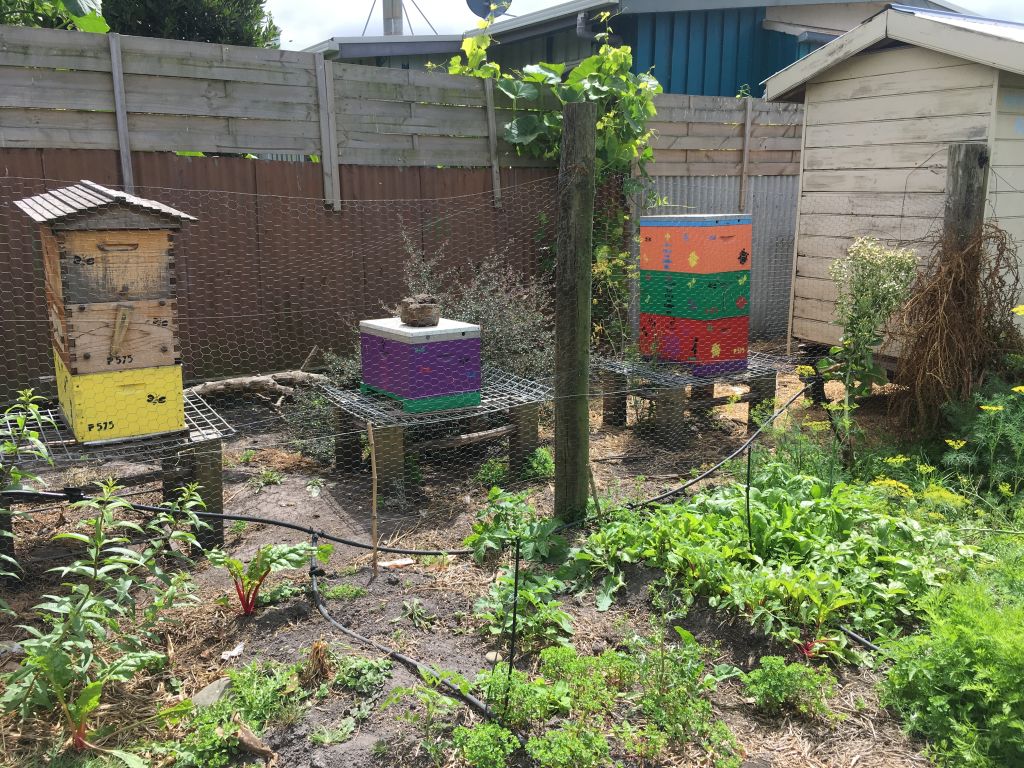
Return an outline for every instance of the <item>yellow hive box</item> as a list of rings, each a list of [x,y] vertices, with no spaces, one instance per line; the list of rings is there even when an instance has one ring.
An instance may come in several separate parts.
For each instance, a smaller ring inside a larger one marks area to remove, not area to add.
[[[178,431],[185,429],[182,370],[180,366],[164,366],[80,375],[70,374],[59,354],[55,352],[54,357],[59,401],[64,415],[76,439],[81,443],[107,441]]]

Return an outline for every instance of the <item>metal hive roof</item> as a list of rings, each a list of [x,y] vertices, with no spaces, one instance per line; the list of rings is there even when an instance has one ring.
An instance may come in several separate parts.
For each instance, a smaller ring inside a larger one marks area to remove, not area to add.
[[[110,206],[126,206],[143,211],[171,217],[184,221],[197,221],[196,218],[156,201],[146,199],[124,192],[107,188],[92,181],[83,180],[77,184],[15,201],[14,204],[37,223],[51,223],[83,213],[100,209]]]

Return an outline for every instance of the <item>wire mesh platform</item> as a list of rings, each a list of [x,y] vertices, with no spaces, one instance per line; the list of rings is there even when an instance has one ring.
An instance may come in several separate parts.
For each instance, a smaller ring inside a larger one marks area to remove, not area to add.
[[[209,441],[222,439],[235,434],[234,428],[207,402],[200,395],[184,392],[184,406],[186,429],[182,431],[106,442],[82,444],[75,439],[58,406],[54,403],[40,409],[41,424],[40,439],[48,450],[54,468],[87,463],[100,463],[108,461],[149,462],[170,456],[183,449]],[[46,462],[33,458],[22,465],[39,465]]]
[[[732,384],[744,384],[782,372],[792,371],[797,363],[793,358],[752,351],[748,358],[747,368],[739,371],[717,373],[712,376],[698,376],[689,371],[685,364],[616,360],[600,358],[593,360],[592,367],[594,372],[623,376],[646,387],[676,389],[688,386],[703,387],[719,383]]]
[[[467,408],[421,413],[407,413],[396,402],[385,397],[342,388],[331,384],[318,384],[317,387],[331,404],[361,421],[369,421],[375,426],[389,427],[394,426],[407,427],[424,426],[461,418],[483,416],[526,405],[540,404],[552,400],[553,390],[549,385],[491,368],[484,368],[480,405]]]

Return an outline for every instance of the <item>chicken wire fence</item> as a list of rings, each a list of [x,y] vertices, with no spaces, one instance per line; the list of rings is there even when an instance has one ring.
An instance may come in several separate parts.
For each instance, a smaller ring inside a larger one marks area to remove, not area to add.
[[[414,528],[424,544],[447,543],[446,520],[484,500],[489,488],[531,489],[541,504],[551,504],[556,177],[550,176],[503,187],[499,203],[490,192],[424,199],[346,200],[334,211],[315,198],[142,186],[133,193],[189,218],[141,209],[129,199],[104,199],[68,216],[68,200],[49,199],[51,219],[36,221],[12,203],[67,187],[67,183],[21,178],[0,178],[0,310],[5,404],[28,388],[42,398],[43,436],[54,462],[42,474],[52,487],[80,487],[109,476],[131,484],[137,497],[168,495],[183,482],[199,482],[213,509],[319,521],[319,526],[365,538],[374,496],[383,537]],[[759,295],[778,305],[788,295],[792,253],[772,229],[755,225],[753,243],[724,275],[702,266],[698,283],[722,295],[689,299],[686,273],[672,289],[687,330],[743,327],[743,336],[730,341],[732,365],[702,367],[666,352],[673,345],[649,338],[653,315],[666,315],[662,296],[647,283],[637,222],[645,200],[659,203],[650,213],[720,213],[658,190],[646,195],[613,178],[600,186],[596,203],[591,388],[591,461],[600,494],[621,498],[658,493],[743,442],[749,405],[775,397],[778,373],[793,370],[785,354],[787,313],[751,310]],[[443,318],[437,326],[413,327],[395,317],[402,297],[432,296]]]

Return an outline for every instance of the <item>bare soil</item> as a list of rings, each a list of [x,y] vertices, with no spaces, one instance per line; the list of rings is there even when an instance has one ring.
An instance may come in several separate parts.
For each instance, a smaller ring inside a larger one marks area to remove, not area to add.
[[[325,586],[346,583],[366,589],[362,598],[328,601],[333,618],[357,632],[425,663],[471,676],[489,666],[485,654],[506,649],[484,638],[472,616],[474,601],[487,591],[496,571],[462,558],[447,563],[421,558],[412,566],[372,574],[366,550],[338,545],[326,567]],[[878,674],[870,670],[841,668],[839,692],[830,705],[845,717],[834,723],[760,717],[735,683],[722,684],[712,698],[716,713],[732,728],[745,753],[747,768],[806,766],[837,768],[890,768],[928,765],[918,745],[908,740],[878,702],[875,690]],[[181,613],[183,623],[171,636],[173,676],[181,681],[181,695],[190,696],[231,668],[259,658],[294,663],[319,638],[370,658],[379,654],[336,631],[303,596],[259,611],[253,618],[240,617],[225,573],[201,564],[194,573],[200,604]],[[293,452],[285,429],[266,432],[242,429],[225,449],[224,493],[227,512],[273,517],[364,542],[370,537],[370,475],[366,472],[335,473]],[[631,406],[629,426],[619,429],[603,428],[596,410],[592,420],[592,455],[595,480],[602,497],[618,500],[647,498],[675,486],[736,448],[746,436],[746,405],[724,407],[716,419],[694,419],[691,432],[671,446],[659,446],[646,435],[643,414]],[[271,728],[263,737],[286,767],[429,765],[413,732],[398,717],[405,703],[384,710],[378,705],[392,688],[414,684],[415,676],[398,663],[372,714],[346,743],[317,747],[308,738],[318,726],[334,726],[356,699],[337,696],[313,705],[295,724]],[[380,512],[381,541],[416,548],[457,548],[471,529],[473,517],[486,498],[486,490],[470,479],[487,452],[477,452],[469,463],[449,454],[443,462],[422,456],[423,492],[412,509]],[[8,599],[24,616],[41,595],[56,588],[60,579],[45,570],[72,557],[70,546],[49,541],[54,533],[71,528],[83,513],[61,505],[16,521],[18,554],[30,577],[6,590]],[[564,607],[573,617],[576,632],[573,641],[581,654],[617,647],[629,633],[650,628],[649,575],[639,568],[631,574],[625,594],[605,613],[595,611],[592,594],[566,598]],[[713,652],[714,660],[749,668],[765,654],[795,655],[747,626],[697,603],[682,624]],[[226,550],[245,559],[264,544],[302,541],[302,534],[266,525],[227,526]],[[439,619],[428,631],[415,628],[403,614],[403,602],[415,599]],[[554,488],[542,482],[530,488],[533,504],[549,512]],[[129,471],[122,465],[79,471],[74,483]],[[257,488],[250,480],[265,468],[282,472],[282,484]],[[21,638],[16,619],[0,621],[0,640]],[[153,503],[160,499],[153,485],[133,490],[132,500]],[[265,426],[267,409],[251,403],[237,406]],[[786,398],[801,386],[794,377],[781,377],[779,397]],[[292,572],[269,579],[265,590],[286,579],[306,584],[306,573]],[[680,755],[663,763],[674,766],[702,766],[698,759]],[[244,642],[242,655],[224,662],[220,655]],[[306,486],[312,478],[324,479],[318,496]],[[58,488],[70,480],[64,475],[48,478]],[[517,663],[526,670],[535,662],[527,656]],[[469,722],[474,716],[463,708],[458,716]],[[246,448],[255,451],[248,462],[241,461]],[[541,440],[550,442],[550,430],[544,427]]]

